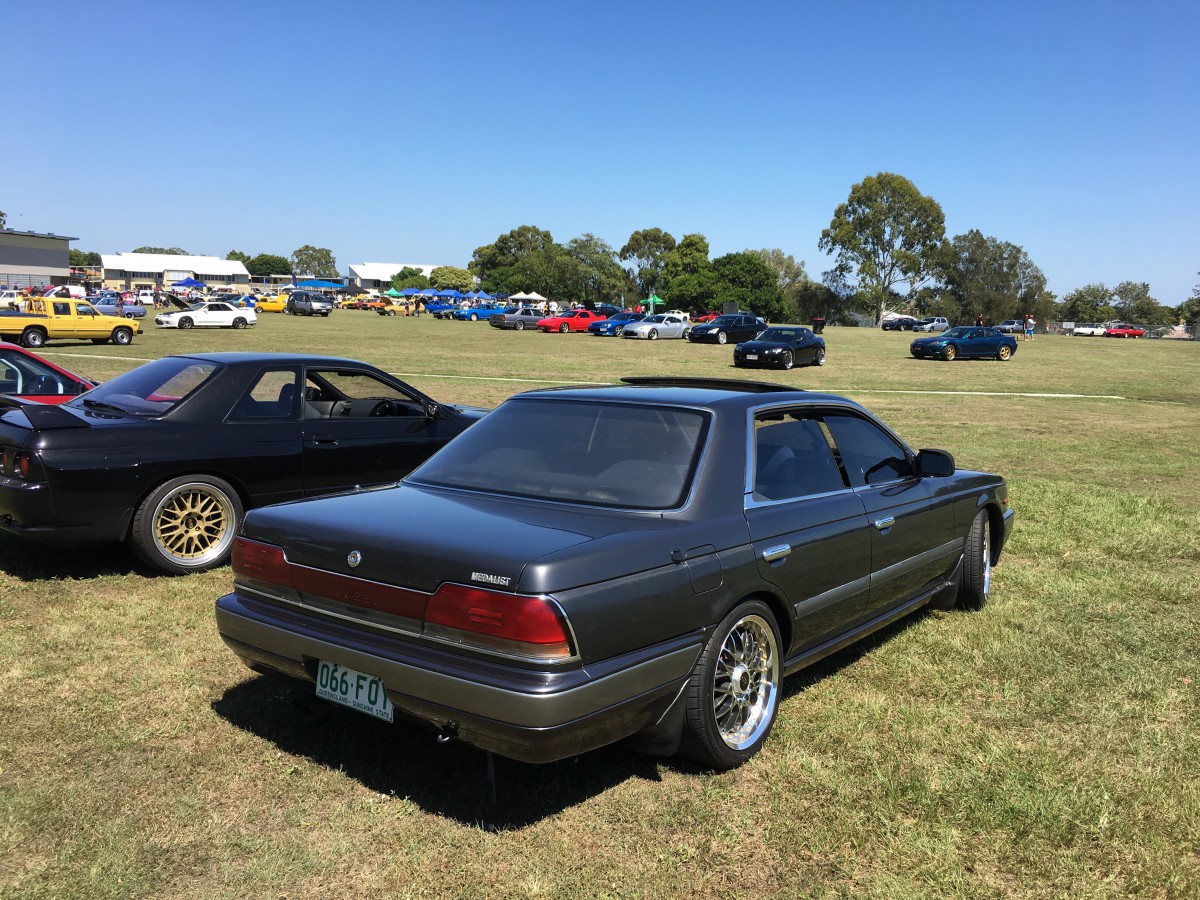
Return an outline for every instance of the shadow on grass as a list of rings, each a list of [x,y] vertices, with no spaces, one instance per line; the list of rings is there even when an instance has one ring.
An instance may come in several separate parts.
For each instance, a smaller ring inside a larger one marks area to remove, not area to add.
[[[457,741],[438,745],[434,733],[421,724],[399,716],[393,726],[315,697],[311,685],[260,675],[229,689],[211,705],[216,713],[235,726],[275,744],[281,750],[345,774],[373,792],[407,798],[429,813],[495,831],[520,829],[579,804],[633,777],[658,782],[661,759],[639,754],[619,744],[555,763],[532,765],[494,756],[496,802],[490,803],[487,754]]]
[[[393,726],[316,698],[311,685],[268,676],[258,676],[231,688],[212,705],[215,712],[233,725],[273,743],[283,751],[343,773],[375,793],[407,798],[428,812],[494,831],[521,829],[588,800],[629,779],[660,781],[662,768],[685,775],[701,775],[710,771],[682,757],[665,758],[641,754],[622,742],[554,763],[537,766],[494,756],[496,803],[489,802],[488,755],[457,741],[438,745],[433,732],[423,725],[399,716]],[[783,702],[861,658],[925,617],[922,611],[889,626],[785,679]],[[763,752],[770,753],[769,740]]]
[[[47,580],[77,580],[108,576],[152,573],[149,569],[138,562],[130,550],[123,544],[90,547],[52,547],[18,539],[5,539],[0,542],[0,571],[21,581],[32,582]]]

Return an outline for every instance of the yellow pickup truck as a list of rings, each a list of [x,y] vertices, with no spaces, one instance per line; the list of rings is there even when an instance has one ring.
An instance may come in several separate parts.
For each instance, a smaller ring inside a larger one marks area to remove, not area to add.
[[[33,298],[26,301],[24,312],[6,311],[0,313],[0,338],[19,343],[26,347],[39,348],[49,340],[69,339],[90,340],[94,343],[130,344],[140,328],[136,321],[102,314],[86,300],[56,298]]]

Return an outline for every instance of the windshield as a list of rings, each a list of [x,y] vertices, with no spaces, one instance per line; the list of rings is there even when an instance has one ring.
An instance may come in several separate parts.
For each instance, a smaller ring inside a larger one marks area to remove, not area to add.
[[[166,414],[207,382],[223,367],[218,363],[186,357],[166,357],[143,365],[95,388],[87,394],[68,403],[75,408],[113,413],[153,417]]]
[[[945,331],[939,336],[942,338],[967,338],[971,330],[969,328],[960,326]]]
[[[668,509],[680,506],[687,497],[708,425],[708,416],[700,411],[656,406],[559,400],[529,397],[510,400],[459,436],[405,480],[417,483],[535,499],[630,509]]]
[[[722,315],[712,321],[709,325],[732,325],[737,324],[739,317],[734,315]]]
[[[666,321],[666,316],[662,314],[659,314],[642,320],[643,323],[662,323]]]
[[[757,339],[761,341],[788,342],[792,342],[801,334],[795,329],[771,328],[759,334]]]

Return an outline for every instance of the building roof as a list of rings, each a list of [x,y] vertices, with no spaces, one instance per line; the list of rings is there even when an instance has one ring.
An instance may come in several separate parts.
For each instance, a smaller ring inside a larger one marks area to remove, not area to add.
[[[143,272],[188,271],[209,275],[250,275],[242,261],[225,260],[210,256],[187,256],[168,254],[131,253],[101,254],[102,269],[132,272]]]
[[[436,266],[408,263],[368,263],[353,264],[349,266],[350,278],[384,281],[390,281],[392,277],[406,267],[421,270],[422,274],[428,277]]]
[[[18,231],[14,229],[0,229],[0,234],[28,236],[58,240],[74,241],[80,239],[76,237],[61,235],[53,233],[42,233],[27,231]]]

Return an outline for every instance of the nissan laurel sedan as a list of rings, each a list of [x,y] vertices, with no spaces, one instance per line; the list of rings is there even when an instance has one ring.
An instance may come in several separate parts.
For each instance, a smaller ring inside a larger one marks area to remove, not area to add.
[[[292,354],[216,353],[166,357],[152,361],[54,407],[0,396],[0,533],[58,546],[125,542],[149,567],[181,575],[222,565],[228,558],[245,510],[270,503],[395,482],[483,415],[483,410],[442,405],[386,373],[355,360]]]
[[[976,358],[986,358],[1008,361],[1017,352],[1017,340],[1011,335],[1003,334],[994,328],[974,326],[957,326],[936,335],[916,338],[910,345],[910,354],[917,359],[934,358],[950,361],[957,359]]]
[[[761,749],[777,716],[785,676],[922,607],[980,609],[988,598],[992,571],[1013,525],[1004,479],[957,468],[949,452],[913,449],[864,407],[843,397],[742,380],[627,377],[625,385],[533,391],[512,397],[395,486],[250,511],[233,553],[233,591],[216,602],[216,627],[227,645],[252,669],[309,682],[317,696],[390,722],[400,715],[481,749],[529,762],[557,761],[629,737],[646,752],[687,754],[710,768],[735,768]]]
[[[688,341],[695,343],[705,342],[723,344],[731,341],[736,343],[751,340],[766,327],[765,321],[760,318],[749,315],[736,315],[729,314],[719,316],[705,324],[694,327],[688,335]]]

